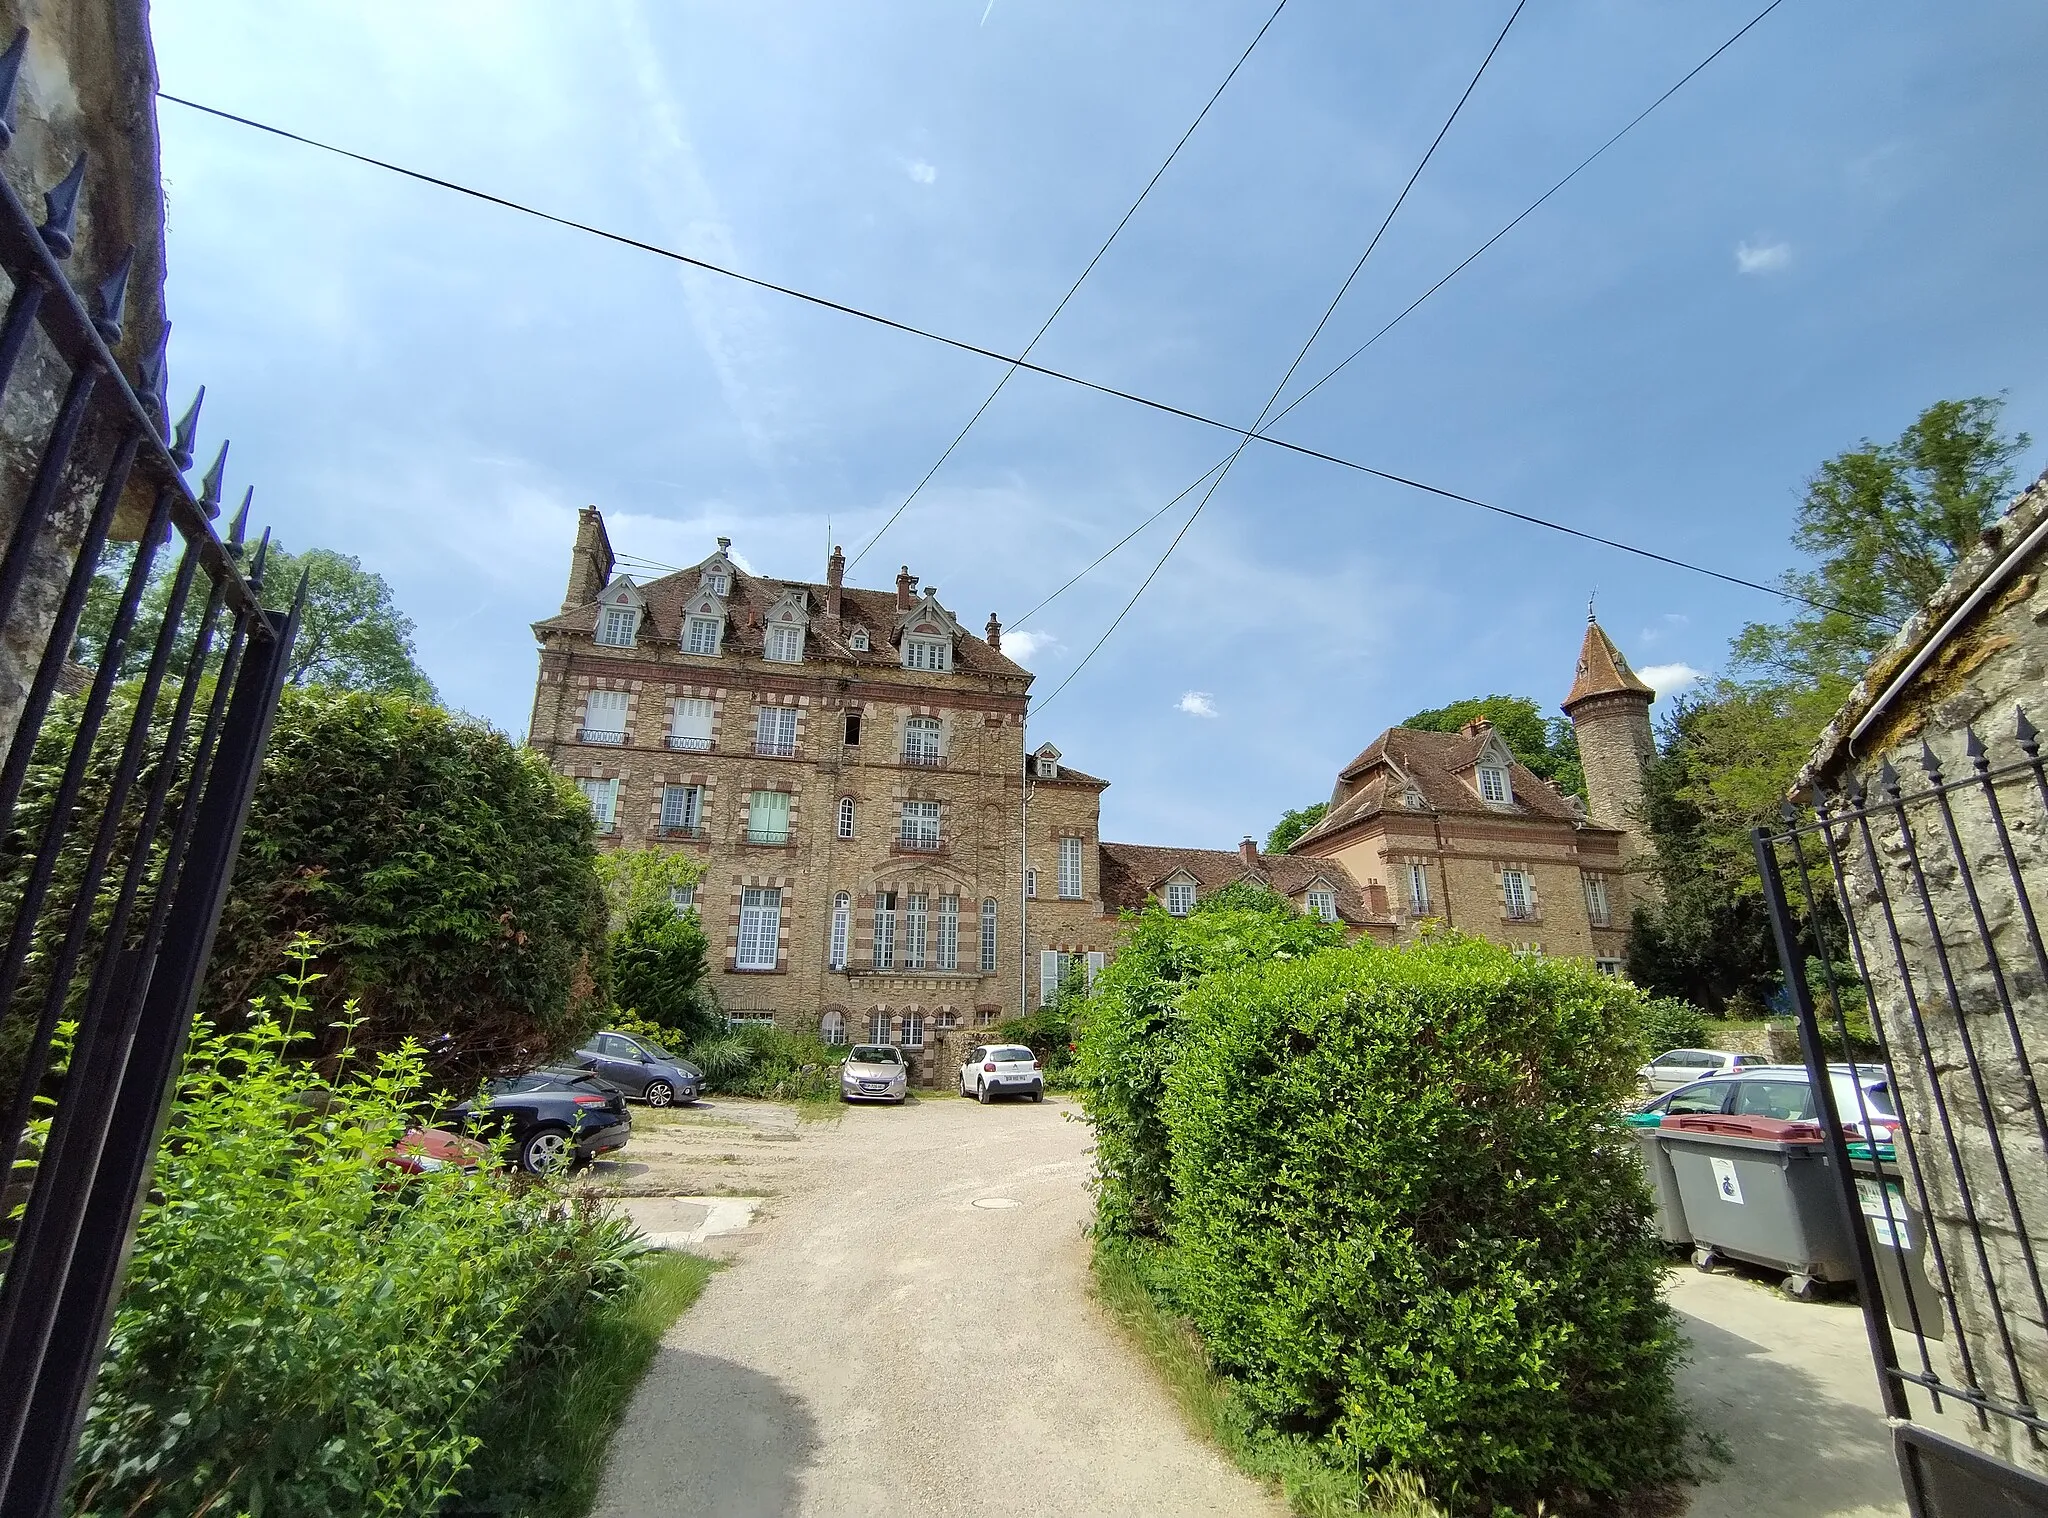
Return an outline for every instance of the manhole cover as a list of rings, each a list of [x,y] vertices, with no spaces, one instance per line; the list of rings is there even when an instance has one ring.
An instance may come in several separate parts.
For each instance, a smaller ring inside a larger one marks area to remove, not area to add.
[[[972,1200],[971,1205],[978,1208],[993,1210],[1015,1209],[1019,1204],[1017,1200],[1005,1197],[985,1197]]]

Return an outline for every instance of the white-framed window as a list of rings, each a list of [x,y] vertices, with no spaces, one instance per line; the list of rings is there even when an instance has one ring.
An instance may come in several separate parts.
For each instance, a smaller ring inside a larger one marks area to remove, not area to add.
[[[763,706],[756,708],[755,752],[764,756],[793,757],[796,751],[797,708],[792,706]]]
[[[893,968],[895,963],[897,903],[896,893],[892,891],[876,892],[873,921],[872,962],[874,969],[881,970]]]
[[[1407,889],[1410,912],[1413,916],[1426,916],[1430,909],[1430,895],[1427,864],[1411,861],[1405,865]]]
[[[775,1014],[771,1011],[732,1011],[727,1014],[726,1019],[729,1029],[739,1029],[752,1027],[772,1029],[775,1025]]]
[[[840,892],[835,896],[831,921],[828,951],[828,967],[833,970],[846,969],[849,944],[851,899],[848,892]]]
[[[604,779],[580,778],[575,782],[590,804],[599,833],[608,832],[615,823],[620,782],[618,778]]]
[[[999,1019],[1000,1013],[993,1009],[982,1009],[977,1011],[976,1018],[976,1027],[985,1028],[994,1026]]]
[[[711,656],[719,653],[723,623],[721,618],[702,616],[690,616],[686,621],[684,640],[684,652],[695,655]]]
[[[1308,914],[1327,922],[1337,921],[1337,903],[1335,890],[1323,888],[1309,890],[1306,894],[1306,907]]]
[[[852,629],[848,639],[848,645],[851,650],[857,652],[865,652],[869,650],[870,644],[868,635],[864,627],[857,626]]]
[[[1499,765],[1486,764],[1478,767],[1477,774],[1481,798],[1491,804],[1507,804],[1513,799],[1507,769]]]
[[[909,718],[905,727],[902,759],[905,764],[935,766],[942,762],[941,739],[941,723],[935,718],[918,716]]]
[[[773,970],[777,967],[781,919],[782,893],[779,888],[743,888],[735,966],[743,970]]]
[[[639,610],[629,606],[604,607],[597,633],[596,642],[607,646],[626,647],[635,646]]]
[[[920,850],[936,850],[940,841],[940,803],[936,801],[908,801],[901,804],[899,839],[905,847]]]
[[[1609,898],[1606,877],[1596,874],[1587,874],[1582,877],[1589,920],[1593,926],[1607,927],[1611,922]]]
[[[1406,809],[1419,811],[1425,809],[1426,803],[1420,790],[1411,785],[1404,790],[1403,799],[1403,804]]]
[[[940,895],[937,912],[936,961],[937,969],[950,971],[958,969],[959,947],[959,897],[954,894]]]
[[[868,1021],[868,1043],[885,1044],[892,1042],[891,1035],[892,1031],[890,1014],[885,1010],[879,1009],[871,1012]]]
[[[937,1011],[933,1020],[935,1028],[943,1031],[955,1029],[959,1026],[959,1016],[956,1010],[949,1009]]]
[[[1190,882],[1174,881],[1167,884],[1165,892],[1165,907],[1169,914],[1178,917],[1187,916],[1193,910],[1196,894],[1195,886]]]
[[[755,844],[780,845],[789,842],[790,793],[778,791],[759,790],[750,793],[746,841]]]
[[[849,795],[839,799],[837,811],[837,836],[842,839],[852,839],[855,835],[855,799]]]
[[[1092,985],[1089,960],[1093,957],[1052,949],[1043,949],[1040,955],[1040,1005],[1050,1005],[1071,976],[1087,975]]]
[[[697,884],[673,887],[669,892],[671,906],[678,912],[695,909],[697,902]]]
[[[665,784],[661,796],[660,827],[665,832],[694,832],[701,827],[702,787],[695,785]]]
[[[921,1012],[911,1008],[903,1014],[901,1045],[907,1048],[921,1048],[924,1042],[924,1020]]]
[[[712,594],[720,597],[724,597],[729,594],[730,585],[729,576],[721,571],[714,571],[706,577],[706,589]]]
[[[995,972],[997,957],[997,902],[992,898],[987,898],[982,901],[980,927],[980,972],[986,974]]]
[[[713,745],[714,702],[708,698],[677,698],[673,703],[667,745],[672,750],[708,751]]]
[[[1085,957],[1085,990],[1091,994],[1097,978],[1106,964],[1106,951],[1088,951]]]
[[[1025,872],[1025,894],[1028,899],[1037,899],[1038,894],[1037,885],[1038,871],[1034,868],[1028,868]]]
[[[1533,916],[1533,895],[1526,872],[1514,868],[1502,871],[1502,886],[1504,909],[1509,918],[1528,918]]]
[[[795,626],[777,625],[769,628],[765,642],[764,655],[770,661],[796,663],[803,661],[803,629]]]
[[[951,648],[950,639],[906,636],[903,643],[902,666],[912,670],[943,672],[951,668]]]
[[[586,694],[580,740],[587,743],[610,745],[620,745],[626,742],[629,695],[626,691],[593,689]]]
[[[846,1019],[844,1013],[833,1009],[823,1014],[820,1021],[820,1033],[822,1041],[829,1046],[837,1047],[846,1045],[847,1041]]]
[[[1041,755],[1034,758],[1034,772],[1037,778],[1052,780],[1059,777],[1059,763],[1057,758],[1049,755]]]
[[[1619,958],[1595,958],[1595,969],[1601,974],[1617,978],[1622,976],[1625,962]]]
[[[927,966],[928,936],[928,896],[920,891],[908,894],[904,912],[903,927],[903,963],[907,969],[921,969]]]
[[[1082,896],[1083,874],[1082,870],[1083,842],[1079,837],[1067,836],[1059,840],[1058,892],[1060,899],[1078,899]]]

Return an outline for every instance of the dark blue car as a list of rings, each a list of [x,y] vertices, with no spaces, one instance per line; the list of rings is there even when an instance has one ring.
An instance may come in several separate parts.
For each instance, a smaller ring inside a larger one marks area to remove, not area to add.
[[[647,1040],[615,1032],[600,1032],[569,1059],[576,1065],[595,1074],[633,1098],[645,1101],[650,1107],[665,1108],[677,1102],[695,1102],[702,1086],[702,1073],[695,1066]]]

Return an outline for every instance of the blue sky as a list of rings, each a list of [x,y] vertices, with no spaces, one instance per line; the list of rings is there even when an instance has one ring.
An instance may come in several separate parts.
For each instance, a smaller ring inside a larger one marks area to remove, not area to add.
[[[1767,582],[1782,569],[1802,479],[1862,437],[1891,437],[1935,398],[2007,392],[2009,423],[2048,441],[2048,154],[2048,12],[2029,0],[1791,1],[1282,425],[1283,436],[1386,469]],[[758,573],[819,580],[830,535],[854,553],[910,490],[999,375],[996,366],[164,105],[174,392],[207,384],[207,435],[234,438],[234,474],[287,545],[351,551],[390,581],[447,700],[523,735],[536,659],[528,623],[559,608],[576,508],[601,505],[620,551],[679,565],[725,534]],[[1026,342],[1271,10],[1270,0],[1118,8],[1059,0],[387,5],[160,0],[152,14],[165,89],[1009,352]],[[1512,523],[1296,456],[1254,447],[1096,661],[1033,724],[1079,767],[1108,777],[1106,837],[1219,847],[1328,792],[1335,770],[1383,728],[1419,708],[1498,690],[1555,703],[1568,689],[1587,598],[1638,666],[1710,672],[1743,622],[1779,614],[1773,599]],[[1228,419],[1255,417],[1505,20],[1510,4],[1293,1],[1035,355],[1046,364]],[[1756,12],[1763,1],[1533,0],[1305,366],[1320,375]],[[1230,450],[1215,431],[1024,374],[851,578],[884,586],[905,562],[970,624],[1015,618]],[[1172,513],[1010,639],[1050,692],[1113,619],[1174,531]]]

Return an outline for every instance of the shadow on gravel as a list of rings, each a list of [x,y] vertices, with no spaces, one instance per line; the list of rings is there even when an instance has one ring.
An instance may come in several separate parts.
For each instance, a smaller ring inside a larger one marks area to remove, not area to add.
[[[817,1426],[807,1407],[773,1378],[730,1361],[664,1346],[658,1353],[612,1446],[602,1496],[592,1518],[781,1518],[798,1506],[799,1475],[818,1446]]]

